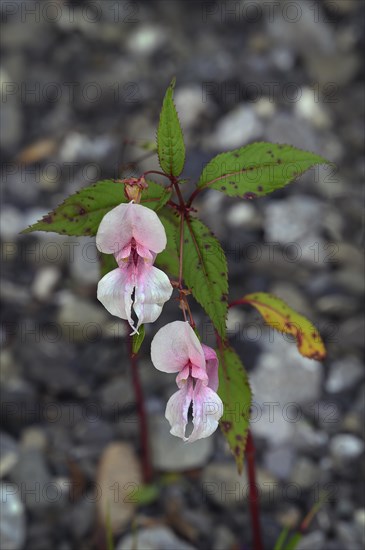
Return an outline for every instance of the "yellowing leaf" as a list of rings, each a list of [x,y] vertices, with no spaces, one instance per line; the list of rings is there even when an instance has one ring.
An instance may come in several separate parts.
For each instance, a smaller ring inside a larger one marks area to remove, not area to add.
[[[281,332],[289,334],[295,337],[299,352],[304,356],[312,359],[323,360],[327,354],[322,340],[318,331],[310,321],[290,308],[285,302],[273,295],[261,292],[248,295],[235,303],[249,304],[256,308],[263,317],[267,324]]]

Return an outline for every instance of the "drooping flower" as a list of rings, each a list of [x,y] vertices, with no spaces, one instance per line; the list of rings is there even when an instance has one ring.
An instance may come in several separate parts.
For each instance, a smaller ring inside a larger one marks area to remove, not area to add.
[[[142,323],[154,322],[160,314],[164,303],[170,298],[173,288],[166,274],[153,265],[156,255],[166,247],[166,235],[163,225],[154,211],[141,205],[131,202],[127,204],[121,204],[107,213],[100,223],[96,237],[97,248],[102,252],[108,254],[114,254],[118,267],[104,276],[98,283],[97,297],[107,310],[113,315],[127,320],[135,333]],[[132,318],[132,307],[139,320],[136,327]]]
[[[166,417],[171,426],[170,433],[186,441],[191,442],[210,436],[217,428],[219,420],[223,413],[223,404],[216,392],[218,388],[218,361],[216,353],[212,348],[200,343],[194,331],[188,322],[176,321],[161,328],[153,338],[151,346],[151,358],[154,365],[160,371],[171,373],[178,373],[176,379],[179,390],[170,397],[166,409]],[[188,421],[188,413],[191,401],[193,405],[193,430],[189,437],[185,436],[186,428]]]

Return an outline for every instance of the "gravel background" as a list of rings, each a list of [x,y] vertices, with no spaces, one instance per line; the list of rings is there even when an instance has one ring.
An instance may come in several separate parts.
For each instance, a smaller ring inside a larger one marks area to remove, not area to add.
[[[22,1],[2,2],[1,114],[2,182],[1,221],[2,268],[1,381],[2,386],[1,489],[1,549],[56,550],[106,548],[104,528],[107,500],[116,547],[148,549],[252,549],[246,477],[238,477],[221,433],[188,447],[170,435],[164,416],[165,402],[175,388],[173,379],[154,370],[148,357],[149,341],[159,326],[177,318],[176,303],[168,303],[156,325],[149,327],[139,362],[150,426],[150,440],[156,485],[143,493],[143,504],[136,506],[136,490],[141,484],[138,427],[124,336],[126,328],[104,310],[95,297],[99,272],[93,239],[74,239],[43,233],[19,237],[19,232],[77,189],[100,179],[157,168],[155,158],[141,159],[136,166],[125,165],[145,155],[133,142],[154,138],[162,96],[173,74],[177,76],[176,99],[188,149],[185,173],[191,188],[204,163],[217,153],[260,139],[293,144],[326,156],[339,167],[314,169],[288,188],[258,201],[238,202],[211,190],[197,201],[199,214],[222,241],[228,256],[232,299],[254,290],[273,291],[315,322],[327,343],[328,357],[323,364],[301,358],[292,342],[266,331],[255,312],[237,308],[229,317],[229,335],[251,375],[255,398],[252,427],[256,442],[265,548],[271,549],[283,526],[296,526],[325,489],[328,496],[299,547],[303,550],[358,550],[364,542],[363,459],[364,368],[363,261],[363,126],[364,94],[361,55],[364,15],[360,0],[213,2]],[[205,342],[211,342],[212,330],[198,307],[195,313]]]

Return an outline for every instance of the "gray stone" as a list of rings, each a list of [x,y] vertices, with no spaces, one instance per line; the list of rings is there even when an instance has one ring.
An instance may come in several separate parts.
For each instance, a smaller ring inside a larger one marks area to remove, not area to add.
[[[257,210],[254,205],[247,202],[240,202],[230,207],[227,213],[227,224],[232,227],[254,229],[259,229],[262,224],[262,219],[260,214]]]
[[[70,514],[70,526],[73,536],[77,539],[83,539],[86,535],[91,529],[93,524],[95,513],[95,495],[91,494],[87,494],[76,503],[72,507]]]
[[[311,451],[317,454],[319,450],[320,451],[324,451],[328,445],[329,437],[327,433],[323,431],[317,430],[306,421],[304,420],[299,420],[295,425],[295,432],[291,441],[293,445],[297,450],[301,452],[306,451],[306,452]]]
[[[335,525],[335,530],[338,537],[346,549],[357,550],[362,550],[363,548],[360,538],[358,534],[357,530],[352,522],[337,521]]]
[[[298,119],[286,113],[279,112],[269,121],[265,128],[265,140],[276,143],[290,144],[296,147],[308,150],[313,150],[318,151],[319,147],[318,140],[318,132],[315,132],[308,121]]]
[[[351,434],[339,434],[332,437],[331,441],[329,446],[331,454],[336,461],[340,463],[346,463],[346,462],[358,459],[363,453],[365,448],[365,445],[363,441],[357,437]]]
[[[20,487],[22,499],[28,509],[34,510],[39,509],[43,509],[49,505],[47,491],[50,486],[51,480],[51,476],[43,454],[38,449],[25,449],[20,452],[18,462],[12,471],[10,476],[12,481]]]
[[[135,400],[134,393],[130,378],[124,375],[119,375],[106,382],[99,390],[100,399],[103,411],[110,413],[111,412],[116,412],[124,407],[128,405],[133,406],[135,405]]]
[[[251,141],[258,139],[263,134],[263,127],[253,108],[249,106],[240,105],[226,115],[220,120],[214,133],[207,141],[207,145],[216,150],[237,148],[242,146]]]
[[[19,489],[17,486],[10,483],[0,483],[1,512],[0,517],[0,547],[5,550],[21,550],[24,546],[26,535],[26,520],[24,506],[19,496]]]
[[[357,384],[363,379],[365,371],[362,363],[356,356],[347,356],[341,359],[338,359],[331,364],[325,386],[326,391],[333,394],[353,388]]]
[[[354,518],[355,526],[358,531],[360,537],[360,541],[361,539],[364,545],[365,543],[365,510],[364,508],[360,508],[355,511]]]
[[[348,350],[352,352],[354,346],[362,349],[364,345],[365,323],[365,319],[363,314],[360,314],[355,317],[348,319],[341,324],[338,331],[336,335],[336,340],[341,346],[341,348]]]
[[[24,219],[20,211],[16,208],[10,205],[5,205],[1,208],[0,215],[0,233],[1,237],[4,242],[12,242],[16,240],[19,236],[20,231],[24,230]]]
[[[32,449],[37,450],[40,452],[45,452],[48,442],[47,437],[45,431],[41,428],[37,426],[33,425],[22,430],[21,437],[21,444],[22,450],[28,450]]]
[[[10,151],[14,151],[18,145],[22,137],[23,125],[23,117],[18,93],[14,96],[14,88],[17,88],[13,78],[2,69],[0,69],[0,97],[2,106],[1,111],[1,118],[2,122],[0,132],[0,145],[3,150]]]
[[[228,550],[235,547],[237,544],[237,540],[235,536],[229,528],[223,525],[219,525],[214,529],[213,534],[213,550]]]
[[[14,438],[8,434],[4,432],[0,432],[0,476],[1,478],[9,473],[13,468],[16,464],[18,460],[18,445]]]
[[[145,550],[194,550],[194,547],[176,536],[171,529],[162,526],[140,529],[133,533],[124,537],[117,546],[117,550],[134,550],[136,547]]]
[[[200,123],[200,118],[212,111],[213,106],[209,97],[203,97],[203,92],[201,86],[195,84],[194,84],[176,88],[174,99],[178,113],[180,122],[185,132]]]
[[[287,446],[279,447],[270,449],[265,453],[264,458],[264,464],[266,469],[275,476],[279,479],[285,480],[289,477],[294,465],[295,457],[295,453],[291,447]]]
[[[176,472],[198,468],[205,466],[211,456],[213,449],[213,437],[201,439],[191,444],[187,443],[176,437],[170,434],[170,429],[168,421],[162,415],[149,415],[149,427],[152,462],[155,469],[159,470]]]
[[[320,472],[319,468],[317,464],[311,460],[305,457],[301,457],[296,461],[291,477],[291,482],[299,486],[300,490],[308,490],[315,486],[315,485],[319,480]]]
[[[304,237],[313,237],[313,242],[315,242],[317,234],[321,226],[321,221],[323,213],[323,205],[318,199],[311,197],[297,195],[284,200],[278,200],[267,203],[265,207],[265,214],[264,223],[266,239],[273,242],[278,242],[282,244],[294,243]]]
[[[211,500],[222,507],[230,509],[237,506],[242,506],[242,502],[247,504],[249,497],[249,489],[245,471],[242,475],[238,475],[236,466],[233,461],[228,462],[217,462],[211,463],[204,469],[201,482],[202,484],[201,488],[206,498]],[[263,504],[269,502],[273,497],[273,493],[278,486],[277,478],[272,475],[266,470],[260,467],[256,467],[256,482],[260,490],[260,498]]]
[[[76,340],[87,340],[100,338],[102,334],[105,323],[108,319],[108,314],[101,305],[97,305],[64,290],[60,297],[61,307],[57,319],[66,337],[70,338],[70,327],[72,327],[72,337]]]
[[[37,299],[41,301],[45,301],[49,300],[51,295],[61,276],[60,270],[55,266],[50,265],[41,268],[37,272],[32,285],[32,290],[33,294]]]
[[[296,547],[296,550],[305,550],[324,549],[325,540],[325,536],[322,532],[317,530],[310,533],[306,535],[301,539]]]
[[[72,277],[78,282],[85,284],[94,285],[101,279],[98,252],[95,243],[95,239],[86,237],[78,237],[77,245],[74,250],[74,255],[69,264]]]
[[[281,335],[275,334],[275,339],[271,342],[265,342],[265,348],[271,351],[266,351],[260,355],[255,369],[250,378],[250,382],[254,396],[254,402],[252,411],[252,429],[255,434],[269,440],[273,445],[279,445],[293,437],[295,430],[295,424],[301,419],[303,412],[301,405],[312,402],[319,398],[320,394],[323,369],[321,363],[311,360],[300,355],[294,344],[284,340]]]

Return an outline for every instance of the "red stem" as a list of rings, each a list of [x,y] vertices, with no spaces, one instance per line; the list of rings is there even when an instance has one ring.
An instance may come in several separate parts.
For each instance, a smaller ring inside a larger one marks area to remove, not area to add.
[[[137,355],[133,353],[132,342],[132,338],[128,337],[130,361],[132,372],[132,379],[136,401],[140,432],[140,441],[142,461],[142,470],[144,483],[149,483],[152,478],[152,471],[148,435],[148,429],[146,413],[144,402],[144,397],[139,375],[138,366]]]
[[[253,550],[263,550],[263,546],[262,542],[259,512],[259,491],[256,482],[255,459],[255,449],[251,431],[248,431],[246,450],[247,470],[249,489],[249,502],[252,525],[253,539]]]

